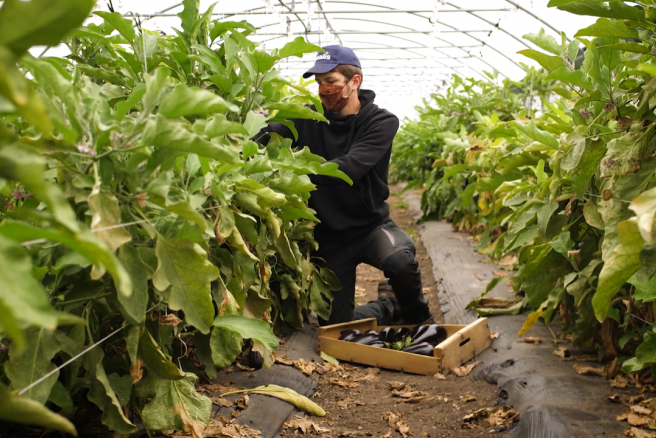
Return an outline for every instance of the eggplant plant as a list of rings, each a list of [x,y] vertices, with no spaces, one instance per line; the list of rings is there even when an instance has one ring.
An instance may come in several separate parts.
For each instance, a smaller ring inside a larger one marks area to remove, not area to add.
[[[331,175],[351,182],[345,174],[307,149],[293,150],[289,140],[274,138],[266,148],[251,139],[272,120],[293,126],[288,118],[326,119],[303,104],[319,102],[303,85],[280,77],[274,66],[283,59],[322,50],[300,38],[268,53],[247,38],[255,29],[247,22],[211,21],[212,7],[201,13],[198,0],[184,0],[176,36],[164,36],[148,30],[115,12],[95,12],[102,22],[80,26],[94,7],[92,0],[5,0],[0,6],[0,312],[0,419],[76,432],[69,419],[91,402],[102,412],[102,423],[120,435],[137,432],[136,416],[148,431],[181,430],[200,436],[210,417],[211,401],[194,390],[200,372],[213,378],[217,368],[229,366],[246,347],[257,366],[270,366],[278,340],[274,333],[303,325],[304,312],[311,310],[328,319],[333,291],[340,287],[333,273],[315,266],[309,255],[317,245],[312,232],[317,220],[307,202],[314,187],[307,174]],[[66,57],[32,57],[26,50],[35,45],[56,46],[63,41],[71,51]]]
[[[541,64],[543,71],[530,73],[523,83],[530,79],[544,91],[539,112],[527,111],[513,105],[496,103],[461,120],[460,114],[446,114],[441,106],[423,109],[418,122],[405,125],[393,155],[396,170],[408,169],[413,137],[423,139],[415,144],[433,144],[424,154],[434,160],[424,179],[423,211],[451,219],[459,229],[474,232],[483,252],[497,259],[510,253],[518,256],[517,273],[512,277],[513,287],[523,298],[522,304],[533,309],[519,335],[523,335],[539,318],[550,324],[556,315],[562,315],[562,333],[571,334],[573,343],[599,351],[601,356],[618,357],[626,374],[653,367],[656,344],[653,304],[656,300],[656,247],[654,240],[656,209],[656,114],[656,77],[654,35],[656,16],[652,2],[553,1],[549,4],[574,14],[598,16],[596,23],[577,32],[571,41],[563,34],[559,40],[542,31],[523,36],[538,48],[519,52]],[[452,88],[460,97],[454,101],[480,98],[476,89]],[[497,88],[497,93],[509,92],[506,82]]]

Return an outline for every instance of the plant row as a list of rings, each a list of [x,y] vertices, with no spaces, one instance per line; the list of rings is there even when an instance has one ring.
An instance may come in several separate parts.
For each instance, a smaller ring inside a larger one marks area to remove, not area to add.
[[[517,263],[512,285],[522,301],[508,310],[517,313],[524,305],[532,309],[519,335],[523,335],[540,318],[549,325],[557,314],[562,317],[562,332],[571,335],[573,343],[599,351],[601,356],[617,357],[626,373],[642,370],[656,364],[656,330],[653,307],[656,297],[656,243],[654,239],[656,208],[656,143],[655,128],[656,86],[655,39],[656,11],[650,2],[552,0],[549,5],[574,14],[598,16],[596,23],[577,32],[571,41],[563,34],[559,41],[543,31],[523,36],[540,50],[529,49],[519,52],[541,64],[541,71],[526,67],[527,77],[521,82],[504,81],[499,85],[455,77],[451,87],[419,109],[419,120],[407,123],[397,138],[392,157],[397,178],[409,181],[409,187],[423,187],[422,207],[425,216],[451,220],[456,228],[474,233],[481,247],[480,251],[498,259],[509,254],[517,255]],[[497,278],[489,285],[488,291],[501,280]]]
[[[138,434],[138,422],[148,431],[181,430],[200,437],[211,413],[211,400],[194,389],[200,373],[212,377],[247,350],[259,353],[266,367],[271,365],[278,340],[274,333],[303,325],[304,312],[311,310],[327,320],[333,291],[340,286],[332,273],[313,264],[313,228],[317,220],[307,202],[314,187],[307,175],[314,174],[349,177],[307,149],[292,150],[290,140],[274,137],[265,148],[252,139],[269,121],[293,126],[288,118],[326,119],[303,104],[320,102],[302,85],[280,77],[274,66],[282,59],[322,50],[299,38],[272,52],[261,51],[248,37],[255,29],[247,22],[211,21],[212,7],[201,13],[198,0],[184,0],[178,28],[172,37],[150,31],[115,12],[94,12],[97,23],[79,27],[93,9],[93,0],[6,0],[0,7],[0,282],[0,418],[76,433],[70,420],[93,405],[102,412],[102,423],[119,434]],[[62,40],[71,52],[66,57],[30,56],[31,46],[57,46]]]

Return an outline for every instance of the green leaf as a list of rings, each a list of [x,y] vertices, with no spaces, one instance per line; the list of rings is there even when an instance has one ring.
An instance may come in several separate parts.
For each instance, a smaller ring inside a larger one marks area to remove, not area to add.
[[[277,119],[293,118],[317,120],[319,121],[328,122],[324,116],[308,107],[293,103],[279,103],[275,102],[264,105],[265,108],[269,110],[278,110],[274,117]]]
[[[115,29],[126,39],[128,43],[132,43],[136,36],[136,34],[131,20],[125,18],[118,12],[95,11],[94,14],[99,16],[103,18],[105,22]]]
[[[652,53],[651,48],[643,44],[631,42],[627,43],[620,43],[600,46],[599,45],[599,49],[606,49],[619,50],[625,52],[641,53],[650,54]]]
[[[32,0],[28,1],[16,0],[5,0],[0,9],[0,44],[8,47],[17,55],[21,55],[31,47],[36,45],[55,46],[73,29],[81,25],[91,11],[95,2],[91,0]]]
[[[606,229],[602,218],[595,204],[591,202],[588,202],[584,205],[583,210],[584,216],[587,224],[598,229],[602,230]]]
[[[178,430],[190,433],[195,437],[202,437],[206,426],[210,419],[212,403],[209,398],[196,392],[195,387],[198,379],[194,374],[186,373],[184,378],[180,380],[157,379],[150,376],[138,383],[136,392],[137,396],[144,400],[150,399],[142,411],[141,415],[145,428],[149,430]]]
[[[161,379],[178,380],[184,378],[185,374],[164,354],[159,346],[147,329],[141,329],[142,332],[139,338],[138,354],[139,358],[143,360],[149,372]]]
[[[148,279],[153,276],[148,274],[150,267],[144,263],[140,257],[137,249],[130,245],[123,245],[119,251],[118,256],[119,259],[126,269],[132,280],[133,288],[132,294],[128,297],[118,294],[118,300],[122,307],[122,314],[133,324],[139,325],[144,322],[148,299]]]
[[[596,23],[586,28],[580,30],[573,36],[578,37],[582,36],[603,37],[618,37],[636,39],[640,39],[638,31],[626,25],[623,21],[617,20],[612,20],[605,18],[599,18]]]
[[[652,188],[634,199],[629,206],[629,208],[636,213],[638,228],[643,239],[648,243],[652,243],[654,239],[654,220],[656,217],[656,188]]]
[[[562,67],[557,70],[553,71],[548,75],[546,77],[547,80],[558,80],[563,82],[569,85],[578,87],[586,90],[591,91],[593,87],[592,83],[588,80],[584,73],[580,70],[575,70],[573,71],[566,67]]]
[[[339,361],[333,357],[322,351],[320,354],[320,357],[325,361],[333,365],[339,365]]]
[[[318,405],[306,397],[289,388],[279,386],[279,385],[270,384],[250,389],[235,391],[221,394],[221,397],[232,394],[247,392],[266,395],[278,398],[287,402],[302,410],[317,416],[325,416],[325,411]]]
[[[90,382],[90,389],[86,397],[103,411],[101,419],[102,423],[118,433],[127,434],[135,432],[137,429],[135,425],[131,423],[125,415],[121,405],[104,369],[103,363],[104,353],[100,348],[96,347],[88,352],[84,357],[84,362]]]
[[[547,55],[539,51],[531,49],[527,49],[516,52],[527,57],[534,60],[540,64],[541,66],[550,71],[555,71],[561,68],[566,66],[561,56],[555,56]]]
[[[211,282],[219,276],[219,270],[208,261],[206,251],[198,244],[188,241],[177,239],[168,240],[160,236],[157,241],[156,252],[158,259],[158,266],[154,279],[154,285],[158,290],[164,291],[170,284],[169,307],[174,310],[184,310],[185,320],[203,333],[208,333],[214,316],[214,310],[211,294]]]
[[[146,89],[145,95],[143,97],[143,105],[142,112],[147,114],[154,110],[155,106],[159,103],[163,91],[168,88],[169,70],[164,67],[157,67],[151,74],[145,73],[144,78]]]
[[[169,118],[229,111],[236,112],[240,109],[235,105],[226,101],[219,96],[209,91],[203,89],[190,87],[184,84],[177,84],[170,93],[164,95],[160,101],[159,114]]]
[[[64,417],[54,413],[37,401],[22,397],[10,392],[6,386],[0,383],[0,420],[7,422],[13,422],[20,423],[32,426],[38,426],[61,431],[76,436],[77,434],[75,427],[69,420]]]
[[[100,182],[98,181],[88,198],[89,209],[92,213],[91,228],[102,242],[113,252],[124,244],[132,240],[132,236],[121,224],[121,212],[118,201],[115,195],[109,192],[100,189]]]
[[[316,52],[321,53],[326,52],[320,47],[306,42],[304,38],[299,36],[292,41],[287,43],[278,51],[278,55],[280,58],[284,58],[292,56],[296,56],[302,59],[302,55],[308,53],[314,53]]]
[[[193,31],[194,25],[199,15],[199,8],[200,4],[199,0],[183,0],[182,2],[183,10],[177,14],[181,21],[181,25],[184,31],[186,36],[191,36]]]
[[[599,276],[599,280],[597,289],[592,299],[592,303],[596,317],[601,323],[605,319],[609,311],[611,299],[624,283],[639,269],[641,265],[639,256],[644,242],[641,236],[636,219],[632,219],[618,223],[617,230],[619,242],[612,251],[608,258],[604,260],[604,265]]]
[[[253,137],[263,128],[267,126],[266,117],[262,114],[256,114],[252,111],[249,111],[246,116],[243,126],[247,130],[249,138]]]
[[[21,326],[40,326],[54,331],[57,324],[57,319],[49,304],[48,297],[43,287],[32,275],[32,265],[29,255],[22,246],[0,235],[0,284],[6,285],[0,288],[0,304],[2,308],[0,315],[0,325],[13,340],[12,348],[22,350],[25,345],[25,339]]]
[[[210,340],[211,355],[212,361],[215,367],[222,368],[230,366],[240,353],[241,355],[243,338],[239,333],[222,327],[214,327],[212,330]]]
[[[636,20],[644,20],[645,16],[644,11],[638,8],[626,4],[624,1],[614,0],[609,1],[608,5],[604,2],[597,0],[551,0],[548,4],[549,7],[556,6],[561,10],[580,15],[585,15],[610,18]]]
[[[248,129],[239,123],[227,120],[223,114],[218,114],[209,119],[205,127],[205,133],[209,138],[213,138],[228,134],[236,133],[250,136]]]
[[[530,33],[522,36],[522,38],[532,42],[537,46],[546,51],[554,54],[560,56],[562,52],[562,48],[555,38],[551,36],[546,34],[544,29],[542,27],[538,33]]]
[[[187,125],[168,120],[164,117],[160,115],[154,119],[149,120],[144,131],[143,138],[144,145],[152,145],[160,147],[165,147],[181,151],[194,153],[200,156],[204,156],[228,163],[234,164],[239,161],[236,153],[226,147],[206,140],[195,134],[188,131]]]
[[[21,390],[42,377],[56,368],[51,361],[60,350],[60,346],[52,330],[32,328],[27,330],[25,334],[29,341],[22,353],[12,346],[9,350],[9,360],[5,365],[4,370],[13,390]],[[54,373],[44,381],[25,392],[24,395],[42,404],[48,400],[51,390],[58,378],[58,373]]]
[[[275,350],[279,344],[277,337],[273,333],[270,326],[266,321],[253,319],[237,315],[227,315],[225,316],[217,316],[214,321],[214,327],[220,327],[238,333],[243,338],[256,340],[271,350]]]
[[[622,371],[628,374],[637,371],[639,371],[651,364],[656,363],[656,333],[648,331],[643,336],[643,342],[638,347],[635,352],[636,356],[633,358],[626,361],[622,364]]]
[[[59,186],[48,182],[43,177],[45,170],[45,162],[43,157],[27,147],[11,144],[0,148],[0,177],[21,182],[30,191],[45,204],[56,220],[62,225],[74,232],[80,230],[74,213]]]
[[[513,126],[529,137],[539,142],[548,146],[553,149],[558,149],[559,144],[557,139],[549,133],[540,129],[536,127],[534,121],[531,120],[528,124],[525,125],[519,122],[513,122]]]
[[[7,221],[0,225],[0,234],[13,240],[21,242],[37,239],[45,239],[59,242],[78,252],[90,261],[108,271],[112,276],[119,293],[129,297],[132,292],[132,283],[128,273],[111,251],[99,241],[96,235],[87,230],[82,231],[76,234],[64,229],[59,230],[38,228],[21,222]],[[94,280],[102,275],[92,276]]]
[[[652,64],[642,63],[636,67],[636,69],[647,73],[651,76],[656,77],[656,65]]]

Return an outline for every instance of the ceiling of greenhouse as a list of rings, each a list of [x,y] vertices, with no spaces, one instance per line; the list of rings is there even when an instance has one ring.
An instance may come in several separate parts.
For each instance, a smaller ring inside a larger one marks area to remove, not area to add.
[[[447,85],[452,74],[488,80],[483,71],[498,72],[498,78],[520,79],[525,75],[520,63],[538,65],[516,52],[534,46],[521,36],[544,28],[546,32],[558,38],[562,30],[570,37],[579,29],[590,24],[594,20],[546,7],[548,0],[409,0],[405,1],[393,0],[219,0],[214,7],[214,20],[247,20],[259,29],[250,37],[266,50],[279,48],[292,39],[301,36],[318,45],[338,44],[352,48],[361,60],[364,77],[363,87],[376,91],[378,104],[402,118],[415,115],[414,106],[420,104],[423,98]],[[179,27],[178,13],[182,10],[181,2],[173,0],[113,0],[113,8],[127,16],[138,15],[145,28],[174,34],[172,27]],[[293,58],[278,65],[282,73],[296,79],[314,63],[314,55],[307,55],[302,59]],[[201,10],[205,11],[214,1],[201,0]],[[107,0],[98,1],[98,9],[108,9]]]

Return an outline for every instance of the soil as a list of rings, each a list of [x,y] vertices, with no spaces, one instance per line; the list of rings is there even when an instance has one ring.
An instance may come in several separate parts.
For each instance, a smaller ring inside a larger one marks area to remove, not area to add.
[[[457,377],[453,374],[448,374],[444,380],[439,380],[433,376],[421,376],[392,371],[374,369],[356,365],[341,364],[344,369],[341,382],[357,386],[351,388],[339,386],[333,372],[317,376],[318,388],[312,399],[326,410],[326,417],[308,417],[308,421],[328,430],[319,432],[313,427],[306,428],[306,434],[316,434],[326,437],[402,437],[401,433],[393,429],[383,417],[388,412],[400,414],[407,423],[412,437],[468,437],[489,436],[492,428],[488,423],[471,426],[463,422],[463,417],[479,409],[493,407],[497,403],[496,386],[481,382],[473,382],[467,377]],[[443,321],[437,296],[436,284],[432,271],[432,264],[416,231],[417,226],[404,200],[397,192],[390,197],[392,219],[412,237],[417,247],[417,259],[420,265],[425,295],[428,299],[430,308],[437,322]],[[357,270],[356,299],[360,304],[376,298],[379,281],[384,279],[383,273],[368,265],[360,265]],[[428,392],[428,397],[421,401],[409,403],[398,397],[393,396],[389,382],[401,382],[406,384],[405,390]],[[293,420],[281,432],[282,438],[289,438],[302,432],[299,428],[294,428]],[[493,436],[504,436],[502,431]]]

